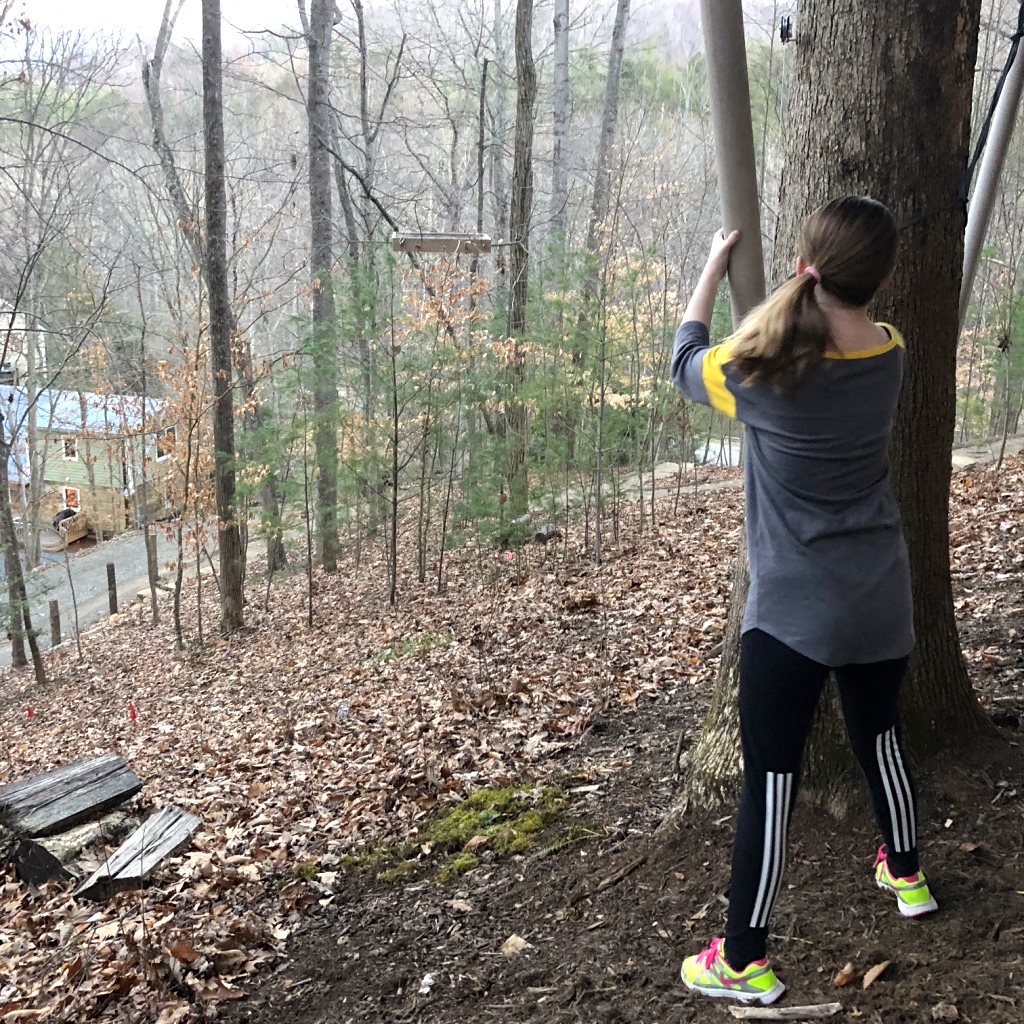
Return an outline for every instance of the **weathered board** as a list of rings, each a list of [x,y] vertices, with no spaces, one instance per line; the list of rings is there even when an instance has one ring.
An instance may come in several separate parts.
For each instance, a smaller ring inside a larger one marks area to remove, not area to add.
[[[143,784],[120,755],[108,754],[94,759],[80,761],[0,787],[0,822],[19,836],[32,838],[54,835],[92,818],[118,805],[140,791]]]
[[[0,865],[8,863],[14,867],[17,878],[23,882],[40,885],[52,880],[81,879],[83,873],[74,862],[86,848],[102,843],[116,843],[140,826],[140,821],[121,811],[114,811],[95,821],[76,826],[67,831],[50,837],[37,839],[21,838],[0,824]]]
[[[171,856],[183,848],[202,824],[202,820],[171,804],[162,808],[145,821],[142,826],[119,847],[104,864],[75,891],[76,898],[101,899],[125,889],[140,888],[164,858]]]
[[[475,254],[491,252],[492,242],[490,236],[484,234],[466,233],[426,232],[419,233],[413,232],[406,233],[394,232],[392,236],[392,248],[394,252],[409,253],[456,253]]]
[[[115,810],[94,821],[79,825],[65,832],[50,837],[34,840],[35,844],[41,847],[54,856],[61,864],[66,866],[74,862],[85,849],[101,844],[110,845],[118,844],[142,824],[139,818],[121,810]]]

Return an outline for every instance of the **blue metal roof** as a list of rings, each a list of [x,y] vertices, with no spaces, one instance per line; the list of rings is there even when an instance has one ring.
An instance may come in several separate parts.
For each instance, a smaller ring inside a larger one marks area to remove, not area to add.
[[[50,433],[85,434],[111,436],[138,431],[142,424],[142,396],[127,394],[103,394],[42,388],[36,396],[38,430]],[[27,418],[28,394],[25,386],[0,386],[0,399],[3,403],[3,415],[9,422],[5,425],[8,432],[12,429],[23,430]],[[165,410],[165,403],[160,399],[146,398],[146,412],[151,417],[157,416]],[[83,399],[86,413],[83,421]]]
[[[143,401],[141,396],[129,394],[103,394],[53,389],[42,389],[37,392],[35,404],[39,432],[43,434],[102,437],[114,437],[138,433],[142,426]],[[0,410],[4,418],[3,430],[8,439],[15,432],[9,460],[9,471],[12,481],[24,476],[26,471],[26,427],[29,398],[27,389],[22,385],[0,385]],[[146,413],[150,418],[159,417],[166,409],[166,403],[161,399],[146,398]]]

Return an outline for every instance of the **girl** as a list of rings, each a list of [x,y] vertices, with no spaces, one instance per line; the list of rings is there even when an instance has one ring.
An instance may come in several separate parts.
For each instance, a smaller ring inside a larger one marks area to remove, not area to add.
[[[750,586],[741,637],[739,700],[744,779],[737,820],[726,934],[698,955],[683,960],[682,977],[688,987],[705,994],[770,1004],[785,991],[766,960],[766,943],[773,906],[782,883],[789,818],[797,790],[803,752],[819,696],[830,671],[835,672],[850,742],[864,772],[884,843],[874,864],[878,886],[895,894],[900,912],[910,918],[938,909],[918,864],[915,791],[901,747],[897,698],[914,640],[908,554],[889,474],[888,450],[904,362],[904,341],[893,326],[871,322],[866,307],[892,274],[898,231],[888,208],[870,198],[849,196],[828,203],[809,218],[800,237],[796,273],[746,319],[736,334],[719,346],[709,347],[709,326],[716,294],[738,235],[719,232],[675,340],[672,379],[689,398],[707,404],[747,424],[745,478]]]

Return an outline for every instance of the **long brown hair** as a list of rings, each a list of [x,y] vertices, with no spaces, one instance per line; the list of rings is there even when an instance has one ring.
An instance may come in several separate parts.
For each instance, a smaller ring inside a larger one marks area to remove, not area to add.
[[[803,227],[798,244],[799,254],[819,273],[821,288],[843,303],[855,307],[866,306],[894,267],[898,230],[892,213],[881,203],[867,197],[847,196],[832,201],[813,213]],[[791,392],[812,368],[820,364],[830,337],[827,320],[814,295],[818,278],[806,271],[787,280],[747,316],[730,343],[730,356],[748,383],[764,382],[783,392]]]

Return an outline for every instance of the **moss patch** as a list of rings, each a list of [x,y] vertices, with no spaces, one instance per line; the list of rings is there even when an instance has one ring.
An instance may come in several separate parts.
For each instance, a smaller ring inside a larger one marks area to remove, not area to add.
[[[293,870],[297,876],[306,880],[310,880],[318,874],[321,869],[317,860],[310,860],[295,865]]]
[[[408,879],[415,877],[419,872],[422,866],[420,862],[413,860],[403,860],[391,867],[380,871],[376,874],[376,878],[381,881],[390,882]]]
[[[478,836],[488,836],[488,846],[496,853],[509,852],[517,841],[528,840],[565,810],[566,800],[561,788],[549,785],[538,791],[528,786],[478,790],[457,806],[440,811],[427,822],[420,832],[420,841],[446,852],[461,850],[468,842]]]
[[[437,633],[423,632],[409,636],[395,644],[390,644],[383,648],[371,657],[367,663],[371,667],[378,666],[399,658],[417,658],[435,649],[444,649],[450,647],[455,640],[450,633]]]
[[[460,852],[448,858],[442,865],[438,873],[438,881],[442,884],[446,884],[478,865],[479,859],[473,852]]]
[[[341,868],[349,874],[370,875],[383,882],[395,882],[415,878],[438,864],[437,879],[443,885],[477,866],[483,860],[491,861],[530,850],[536,845],[539,834],[562,816],[569,803],[560,786],[533,787],[524,786],[479,789],[461,803],[435,812],[421,828],[417,837],[395,846],[378,848],[341,858]]]

